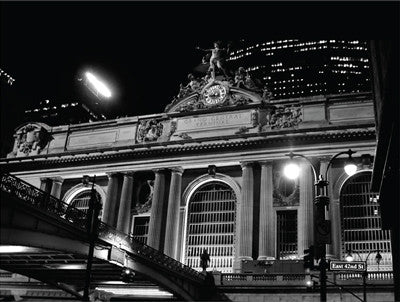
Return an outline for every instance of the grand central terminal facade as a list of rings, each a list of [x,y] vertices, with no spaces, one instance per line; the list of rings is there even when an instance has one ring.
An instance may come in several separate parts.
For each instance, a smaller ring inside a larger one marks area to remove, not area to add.
[[[102,204],[99,219],[125,233],[130,233],[138,240],[195,269],[200,270],[200,256],[205,248],[211,256],[210,269],[227,274],[240,273],[268,273],[268,268],[264,264],[270,261],[299,261],[314,241],[314,189],[317,175],[327,175],[329,203],[327,216],[331,225],[329,232],[330,242],[327,246],[327,258],[343,260],[349,251],[356,252],[365,259],[368,254],[377,251],[383,256],[379,264],[371,256],[368,262],[368,271],[390,271],[392,266],[389,232],[381,229],[379,195],[368,192],[376,144],[372,93],[358,93],[305,97],[293,99],[273,100],[264,92],[237,85],[220,77],[190,86],[169,105],[163,113],[72,125],[51,126],[33,121],[16,128],[14,148],[1,162],[2,169],[80,209],[87,210],[92,186],[82,183],[82,176],[88,175]],[[283,169],[290,160],[289,152],[307,157],[310,162],[301,157],[292,158],[300,167],[300,176],[294,180],[284,177]],[[356,153],[351,156],[358,169],[351,177],[342,170],[349,156],[339,156],[331,161],[333,156],[350,149]],[[311,163],[317,172],[314,177]]]

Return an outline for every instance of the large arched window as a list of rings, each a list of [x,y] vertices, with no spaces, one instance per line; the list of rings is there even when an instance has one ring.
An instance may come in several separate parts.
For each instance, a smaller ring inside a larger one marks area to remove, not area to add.
[[[92,194],[91,189],[87,189],[80,192],[76,194],[73,198],[70,203],[70,207],[74,207],[86,213],[88,212],[89,206],[89,202]],[[102,204],[102,202],[100,194],[95,190],[95,193],[98,201]],[[102,209],[99,214],[99,219],[101,219],[102,215]]]
[[[365,260],[369,253],[368,262],[368,270],[374,270],[378,269],[377,263],[375,257],[378,249],[383,258],[380,264],[380,269],[391,269],[391,250],[390,235],[389,231],[381,230],[381,219],[378,200],[378,195],[369,191],[369,187],[371,180],[371,172],[368,171],[357,174],[348,179],[343,185],[340,196],[341,223],[342,233],[342,254],[345,255],[348,251],[352,251],[355,260]]]
[[[223,272],[232,272],[233,262],[234,257],[235,235],[236,201],[236,196],[232,188],[220,181],[214,181],[206,183],[198,188],[192,195],[189,201],[187,223],[185,260],[186,264],[195,269],[200,270],[200,256],[205,248],[211,257],[210,267]]]

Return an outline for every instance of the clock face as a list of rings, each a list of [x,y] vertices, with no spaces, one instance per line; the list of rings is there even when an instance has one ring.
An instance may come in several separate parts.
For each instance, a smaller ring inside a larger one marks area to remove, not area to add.
[[[219,84],[208,87],[205,91],[204,91],[203,97],[204,96],[205,103],[209,105],[214,105],[222,102],[225,98],[227,94],[227,89],[223,86]]]

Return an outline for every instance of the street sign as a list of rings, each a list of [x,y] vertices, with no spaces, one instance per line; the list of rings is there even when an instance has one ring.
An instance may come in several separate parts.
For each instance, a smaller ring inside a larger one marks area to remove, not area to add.
[[[321,221],[317,221],[315,229],[315,239],[317,244],[331,244],[331,225],[329,220],[319,220]]]
[[[332,271],[366,271],[367,267],[367,265],[365,261],[354,261],[350,262],[346,261],[341,261],[331,260],[329,264],[329,270]]]

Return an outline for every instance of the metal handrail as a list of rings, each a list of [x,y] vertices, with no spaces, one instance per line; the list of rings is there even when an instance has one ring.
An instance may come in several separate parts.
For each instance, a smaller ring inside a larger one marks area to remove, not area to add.
[[[86,231],[88,230],[88,217],[87,213],[68,204],[59,199],[19,178],[7,173],[2,173],[0,183],[1,190],[13,195],[35,207],[39,208],[80,228]],[[123,233],[108,225],[103,222],[99,222],[99,238],[108,241],[114,241],[116,246],[127,250],[127,252],[136,256],[163,267],[174,272],[198,281],[202,281],[205,277],[200,273],[186,265],[137,240],[130,234]]]

